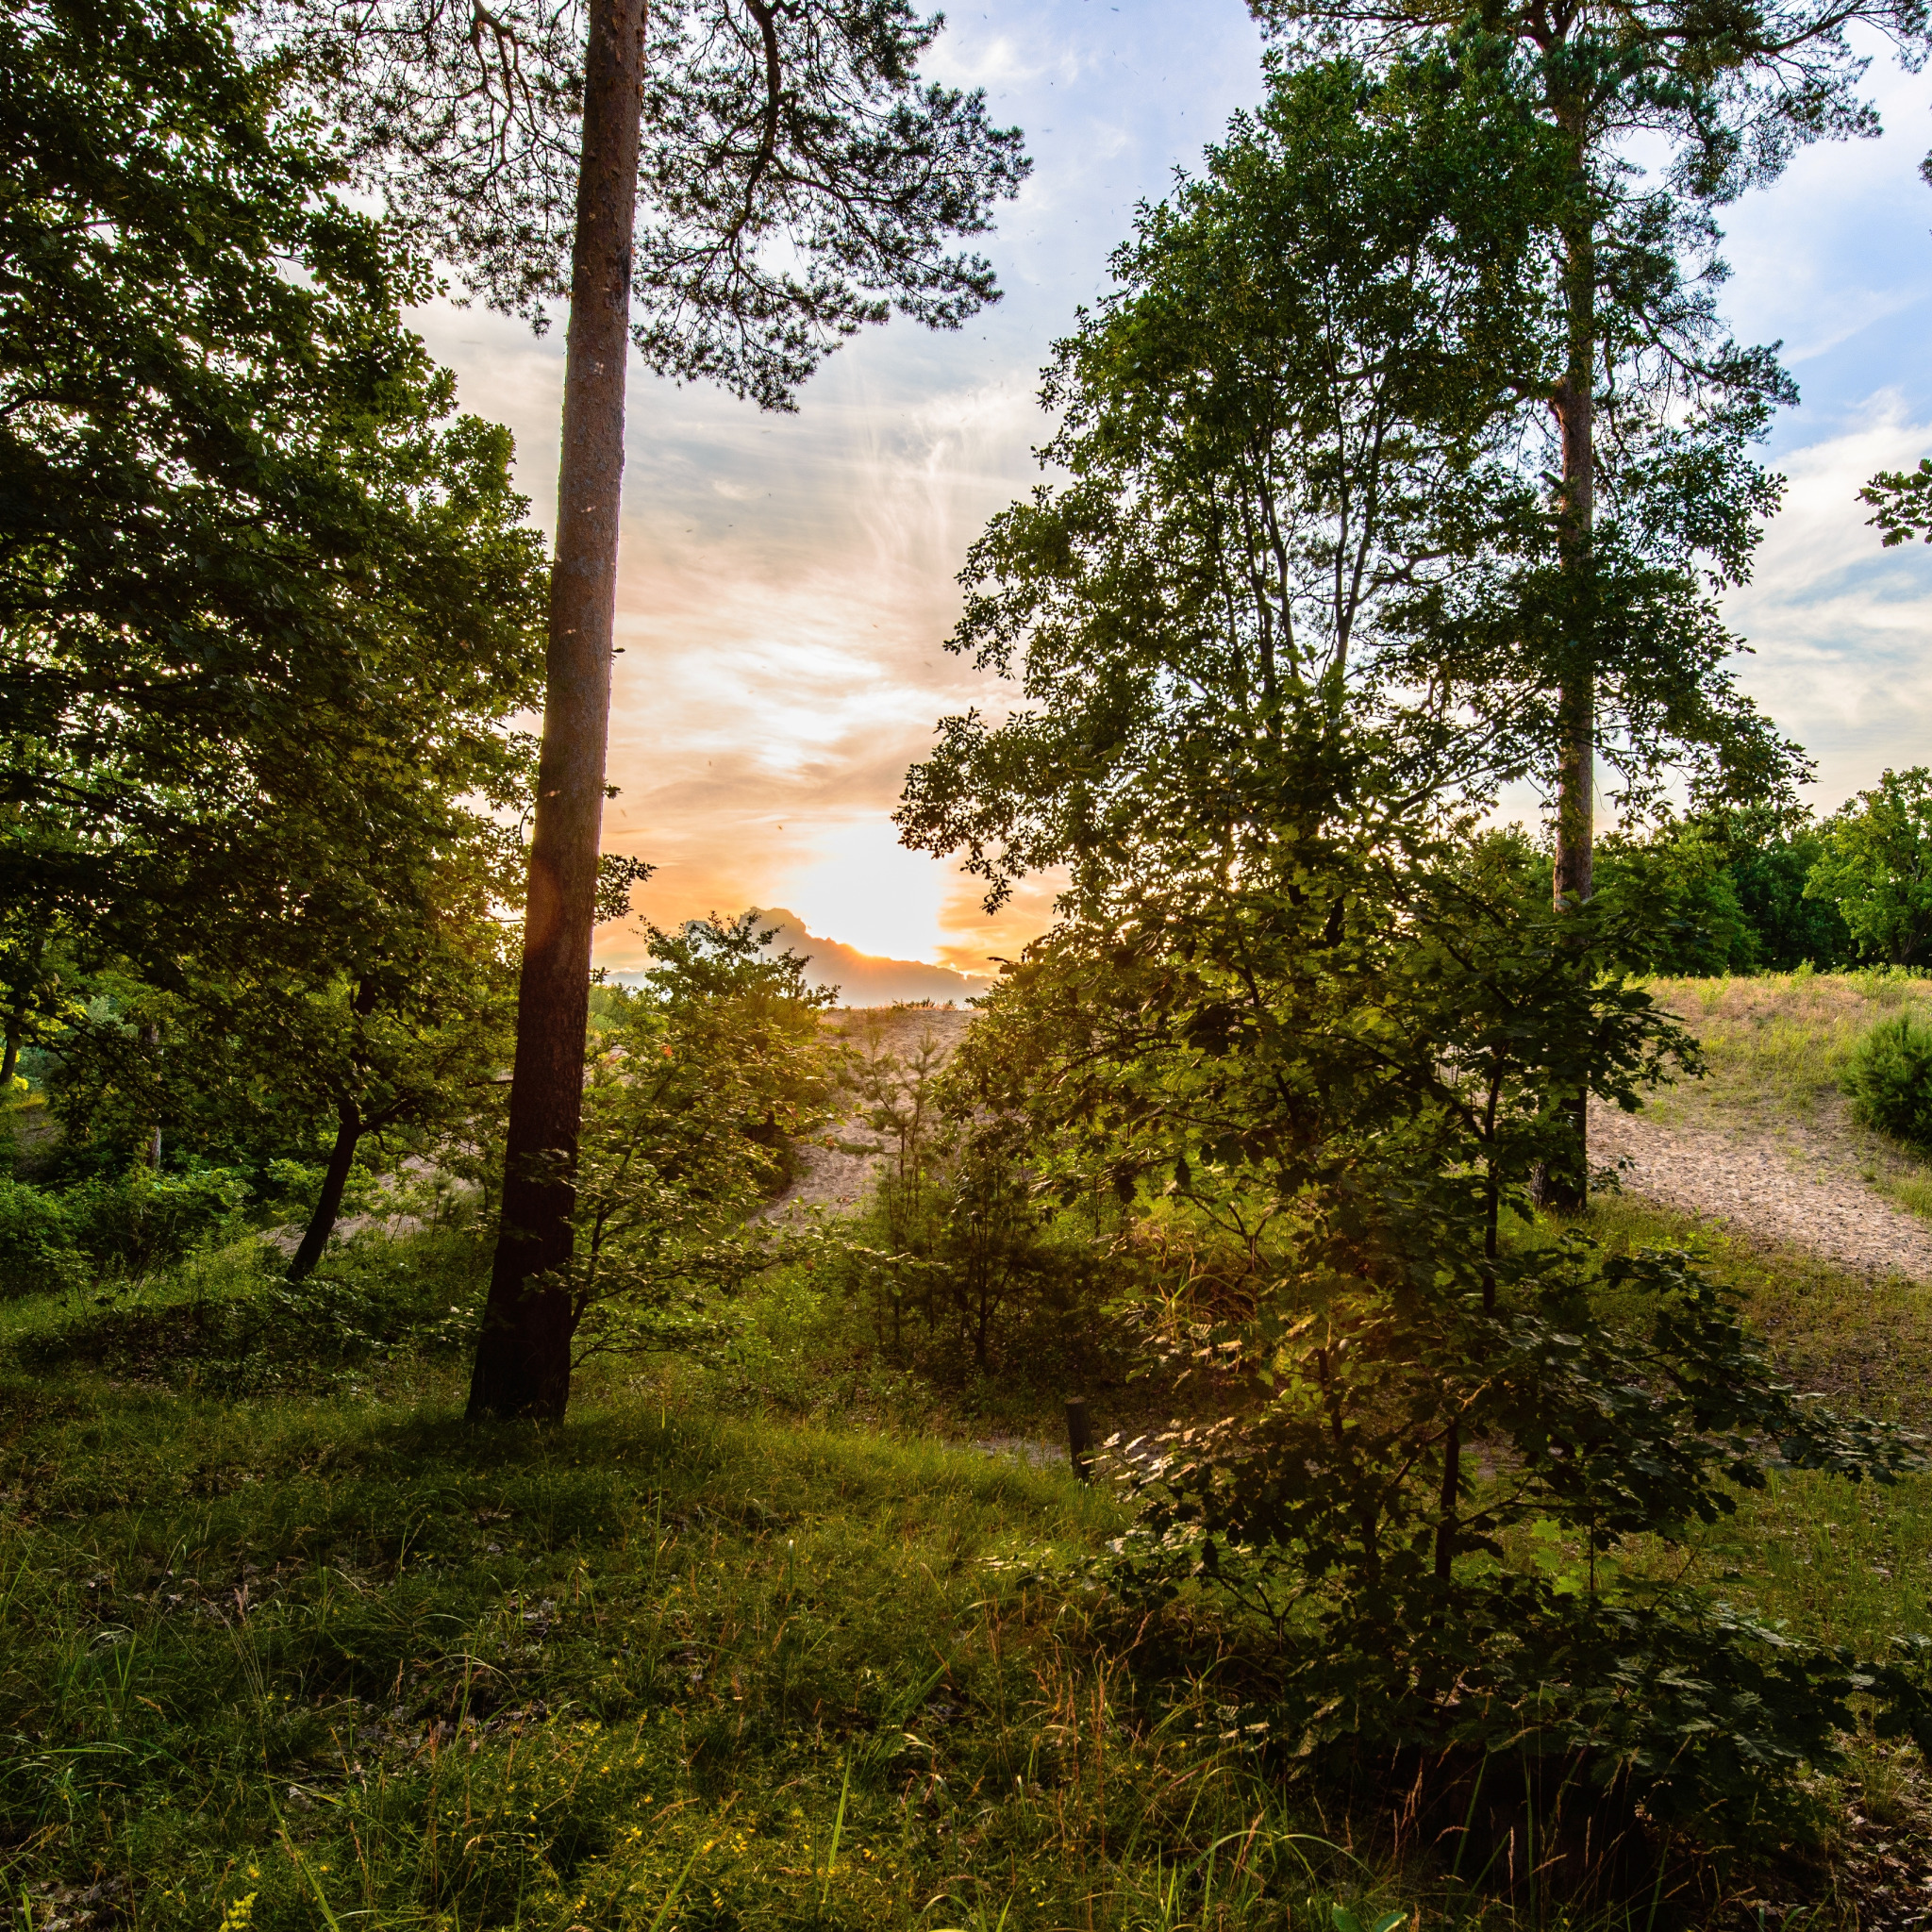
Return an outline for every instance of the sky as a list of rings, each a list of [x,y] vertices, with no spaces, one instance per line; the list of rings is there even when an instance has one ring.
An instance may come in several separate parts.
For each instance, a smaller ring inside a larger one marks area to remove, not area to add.
[[[786,908],[803,930],[861,953],[983,974],[989,959],[1014,956],[1050,919],[1051,884],[1024,889],[994,918],[954,865],[900,848],[890,819],[908,766],[928,750],[940,716],[1002,701],[1000,691],[941,648],[960,608],[957,573],[985,522],[1039,479],[1039,373],[1054,342],[1109,284],[1106,262],[1142,200],[1158,199],[1260,89],[1260,40],[1241,0],[988,0],[952,9],[926,71],[953,84],[983,87],[995,118],[1024,128],[1035,172],[982,246],[997,267],[1005,299],[957,333],[929,333],[899,319],[847,344],[802,391],[796,415],[770,416],[714,389],[675,387],[632,364],[610,752],[605,845],[658,866],[635,905],[658,924],[754,906]],[[1722,306],[1740,340],[1781,342],[1803,398],[1776,423],[1768,458],[1790,484],[1751,582],[1729,595],[1727,616],[1753,654],[1739,660],[1740,681],[1817,760],[1813,805],[1827,811],[1887,768],[1932,761],[1932,551],[1880,548],[1856,491],[1874,473],[1932,454],[1932,195],[1916,172],[1932,142],[1932,75],[1904,75],[1874,38],[1868,89],[1885,122],[1882,139],[1807,149],[1777,182],[1724,212],[1732,274]],[[546,529],[554,504],[563,342],[486,311],[434,305],[416,318],[432,350],[456,371],[462,408],[509,424],[517,436],[519,483]],[[644,941],[632,925],[602,929],[597,958],[618,971],[644,963]]]

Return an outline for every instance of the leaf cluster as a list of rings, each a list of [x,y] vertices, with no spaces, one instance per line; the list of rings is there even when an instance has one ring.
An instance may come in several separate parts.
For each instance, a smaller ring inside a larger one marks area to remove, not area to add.
[[[694,1344],[730,1329],[730,1299],[747,1280],[797,1245],[797,1240],[756,1219],[757,1209],[782,1185],[794,1142],[825,1121],[834,1096],[841,1051],[820,1019],[833,995],[808,986],[802,958],[767,952],[774,934],[749,911],[735,920],[691,921],[675,932],[646,928],[656,965],[637,991],[617,995],[591,1046],[575,1189],[575,1251],[567,1274],[578,1356]]]
[[[954,328],[998,293],[990,263],[945,242],[984,232],[995,201],[1016,192],[1028,169],[1018,132],[991,125],[982,95],[919,79],[918,66],[941,27],[903,0],[677,0],[647,9],[638,224],[632,271],[633,338],[650,368],[681,380],[715,380],[769,408],[790,408],[796,390],[838,342],[895,308],[933,327]],[[569,293],[589,8],[574,0],[281,0],[259,10],[260,33],[298,63],[312,92],[346,131],[346,158],[413,235],[491,305],[538,322]]]

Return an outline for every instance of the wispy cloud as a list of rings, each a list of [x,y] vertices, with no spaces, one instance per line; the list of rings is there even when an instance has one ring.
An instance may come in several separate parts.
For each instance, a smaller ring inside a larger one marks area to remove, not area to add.
[[[1730,595],[1725,614],[1754,648],[1740,679],[1786,730],[1807,744],[1819,760],[1819,804],[1829,809],[1889,764],[1925,762],[1932,754],[1932,557],[1922,545],[1883,550],[1857,491],[1877,471],[1912,466],[1932,445],[1932,420],[1891,389],[1867,399],[1854,427],[1787,453],[1779,465],[1789,480],[1787,503],[1766,535],[1755,581]]]
[[[959,608],[956,575],[987,517],[1032,486],[1045,431],[1035,391],[1050,344],[1107,286],[1106,262],[1142,198],[1156,198],[1260,89],[1258,40],[1242,1],[981,0],[954,9],[932,70],[952,84],[986,87],[993,114],[1025,126],[1038,168],[988,242],[1008,298],[955,335],[930,336],[899,323],[856,341],[805,391],[797,416],[772,418],[708,389],[679,389],[633,371],[613,732],[608,841],[661,867],[640,903],[659,921],[757,905],[791,907],[815,933],[924,964],[981,969],[990,954],[1015,954],[1048,920],[1055,882],[1039,881],[993,918],[957,869],[895,846],[889,823],[907,764],[926,752],[937,718],[974,703],[997,711],[1008,696],[941,648]],[[1784,340],[1807,400],[1778,423],[1774,448],[1791,487],[1753,583],[1729,599],[1730,619],[1757,649],[1740,667],[1748,688],[1818,755],[1827,808],[1891,763],[1932,758],[1932,554],[1878,548],[1855,491],[1873,472],[1932,451],[1932,367],[1922,348],[1932,300],[1932,203],[1915,171],[1932,138],[1932,79],[1903,75],[1875,43],[1872,86],[1889,125],[1885,140],[1807,151],[1777,186],[1728,209],[1726,314],[1746,341]],[[546,524],[554,496],[562,344],[485,313],[442,308],[425,317],[433,348],[458,369],[464,406],[509,423],[519,436],[521,481]],[[600,958],[636,964],[641,942],[620,928],[601,940]]]

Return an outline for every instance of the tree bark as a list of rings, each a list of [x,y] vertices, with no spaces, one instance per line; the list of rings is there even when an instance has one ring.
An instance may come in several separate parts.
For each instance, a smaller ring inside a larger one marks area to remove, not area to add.
[[[4,1097],[8,1093],[18,1067],[21,1034],[17,1027],[9,1027],[4,1035],[4,1046],[0,1046],[0,1097]]]
[[[470,1416],[560,1418],[568,1401],[574,1304],[567,1286],[528,1283],[569,1263],[608,731],[623,458],[629,300],[641,114],[645,0],[597,0],[589,26],[583,142],[575,216],[556,547],[549,615],[546,695],[530,861],[499,1238],[468,1405]]]
[[[358,1113],[348,1103],[339,1103],[339,1131],[325,1168],[323,1186],[315,1210],[286,1273],[290,1281],[300,1280],[312,1271],[322,1257],[338,1218],[347,1180],[364,1126]]]
[[[150,1126],[143,1153],[144,1163],[153,1171],[158,1174],[162,1155],[162,1135],[160,1124],[157,1122]],[[154,1024],[147,1024],[139,1030],[139,1041],[143,1048],[152,1049],[158,1044],[158,1025]]]
[[[1566,239],[1565,302],[1568,339],[1565,374],[1552,399],[1561,440],[1562,477],[1558,529],[1559,556],[1567,591],[1565,662],[1557,695],[1557,788],[1553,899],[1557,915],[1575,910],[1591,899],[1593,889],[1593,776],[1595,723],[1592,604],[1594,479],[1595,259],[1587,192],[1579,158],[1579,194],[1585,206]],[[1588,1199],[1587,1092],[1566,1102],[1574,1141],[1568,1161],[1549,1165],[1541,1192],[1545,1205],[1572,1211],[1582,1209]]]

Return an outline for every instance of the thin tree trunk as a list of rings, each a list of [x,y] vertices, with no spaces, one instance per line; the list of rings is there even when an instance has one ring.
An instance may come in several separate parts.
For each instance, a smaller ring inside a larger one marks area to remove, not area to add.
[[[162,1146],[161,1128],[158,1121],[150,1128],[144,1152],[145,1164],[158,1174],[161,1163]],[[140,1029],[139,1040],[142,1047],[151,1049],[158,1044],[158,1025],[149,1023]]]
[[[36,931],[29,949],[25,972],[15,991],[19,1004],[18,1009],[9,1015],[0,1054],[0,1098],[7,1096],[16,1074],[25,1025],[25,1012],[32,999],[44,955],[45,933]]]
[[[287,1278],[291,1281],[302,1279],[318,1264],[333,1231],[363,1127],[358,1113],[345,1102],[339,1104],[339,1131],[329,1157],[318,1203],[301,1242],[288,1267]]]
[[[574,1307],[569,1289],[555,1283],[527,1291],[529,1280],[570,1261],[591,955],[605,778],[625,425],[625,390],[646,0],[598,0],[591,16],[566,367],[557,542],[550,600],[546,698],[534,822],[499,1237],[470,1394],[470,1416],[560,1418],[568,1400]]]
[[[1577,909],[1592,897],[1595,708],[1591,591],[1594,495],[1593,380],[1596,347],[1594,246],[1586,207],[1567,238],[1565,286],[1568,337],[1566,373],[1552,400],[1561,438],[1562,481],[1559,529],[1560,559],[1568,586],[1566,658],[1557,702],[1558,754],[1556,841],[1553,892],[1556,912]],[[1588,1197],[1587,1093],[1569,1101],[1574,1145],[1567,1164],[1549,1168],[1541,1192],[1546,1206],[1579,1210]]]
[[[1438,1581],[1445,1584],[1451,1580],[1458,1529],[1457,1506],[1459,1498],[1460,1474],[1460,1438],[1459,1422],[1453,1420],[1448,1424],[1443,1441],[1443,1460],[1440,1502],[1440,1515],[1434,1548],[1434,1575]]]

